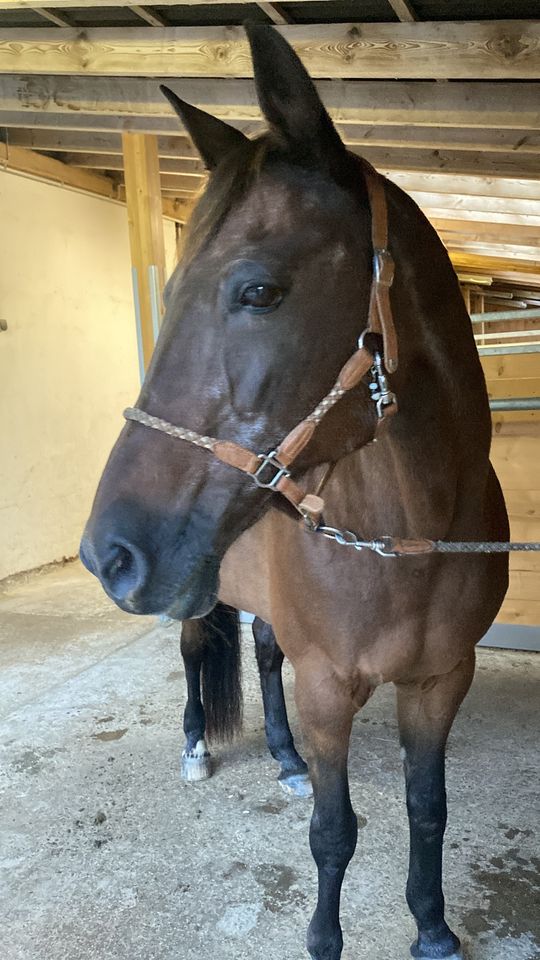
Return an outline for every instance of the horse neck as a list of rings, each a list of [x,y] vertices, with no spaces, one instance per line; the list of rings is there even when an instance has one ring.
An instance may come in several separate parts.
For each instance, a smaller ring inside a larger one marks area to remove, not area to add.
[[[387,190],[391,249],[396,265],[396,275],[391,297],[399,347],[399,370],[389,379],[398,399],[398,413],[376,444],[365,446],[338,460],[324,492],[326,522],[340,526],[356,525],[363,535],[378,536],[387,533],[414,536],[444,536],[451,522],[468,498],[472,509],[478,509],[487,472],[491,426],[484,381],[471,325],[454,271],[440,239],[411,198],[389,182]],[[321,468],[306,478],[308,484],[317,482]]]

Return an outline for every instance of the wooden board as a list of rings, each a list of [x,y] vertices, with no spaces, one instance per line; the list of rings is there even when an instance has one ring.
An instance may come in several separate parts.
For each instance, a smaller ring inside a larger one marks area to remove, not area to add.
[[[512,540],[540,542],[540,432],[535,436],[524,436],[517,433],[513,436],[495,436],[492,442],[491,458],[502,486],[510,519]],[[540,626],[540,553],[516,553],[510,554],[510,583],[507,595],[497,621],[532,626]],[[530,355],[526,357],[488,358],[508,361],[510,366],[518,360],[536,360],[536,373],[539,366],[539,358]],[[502,379],[501,384],[513,382]]]
[[[321,78],[424,79],[537,79],[540,74],[540,22],[513,20],[473,22],[382,23],[297,25],[277,27],[298,53],[312,76]],[[0,73],[87,75],[252,77],[252,63],[244,30],[238,27],[188,27],[184,28],[70,29],[12,29],[0,31]]]
[[[540,130],[540,82],[497,83],[495,97],[493,85],[483,81],[454,82],[450,84],[441,84],[434,81],[398,81],[344,80],[338,84],[322,79],[316,82],[317,90],[334,121],[339,125],[381,126],[387,129],[395,124],[409,129],[413,126],[462,128],[494,131],[509,130],[520,138],[513,143],[517,153],[519,141]],[[36,75],[20,74],[13,63],[13,73],[0,76],[0,110],[8,113],[65,115],[66,124],[75,122],[79,113],[91,118],[111,119],[120,116],[173,119],[172,109],[160,92],[158,80],[144,77]],[[232,121],[260,121],[260,112],[254,86],[250,80],[227,77],[218,82],[202,77],[177,78],[180,73],[178,62],[168,82],[180,96],[219,117]],[[14,125],[13,117],[6,117],[5,124]],[[145,34],[153,36],[156,31],[145,30]],[[181,129],[176,117],[176,129]]]

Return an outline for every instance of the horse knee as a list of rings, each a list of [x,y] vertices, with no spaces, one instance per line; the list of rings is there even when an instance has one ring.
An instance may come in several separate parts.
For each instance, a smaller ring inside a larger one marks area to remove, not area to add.
[[[345,870],[353,855],[356,848],[358,828],[356,816],[352,808],[343,818],[333,820],[320,818],[314,811],[310,827],[310,845],[312,854],[318,868],[329,872]]]
[[[411,827],[420,831],[425,838],[436,837],[445,829],[447,816],[446,797],[444,789],[435,791],[427,790],[424,786],[418,787],[414,785],[410,785],[407,791],[407,809]]]

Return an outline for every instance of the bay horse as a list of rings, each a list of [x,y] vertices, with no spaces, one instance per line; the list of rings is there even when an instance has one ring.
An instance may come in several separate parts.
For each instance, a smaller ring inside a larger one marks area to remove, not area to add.
[[[441,875],[446,809],[444,759],[447,734],[474,675],[474,648],[496,616],[507,587],[507,557],[500,554],[391,556],[379,537],[496,540],[509,537],[504,499],[489,460],[491,423],[484,378],[458,281],[442,243],[413,200],[344,147],[299,59],[276,31],[258,24],[248,28],[258,97],[270,130],[251,142],[235,129],[166,92],[210,170],[209,182],[188,226],[182,260],[166,286],[164,322],[143,387],[105,467],[81,546],[82,560],[121,609],[139,614],[163,613],[180,620],[206,617],[220,603],[251,611],[268,624],[295,671],[295,697],[307,751],[315,800],[309,839],[318,871],[318,897],[306,944],[313,960],[338,960],[343,949],[338,907],[343,878],[356,846],[357,823],[349,795],[347,764],[352,720],[379,684],[394,682],[411,834],[407,900],[419,930],[411,955],[428,960],[462,957],[459,939],[445,922]],[[379,542],[379,552],[351,548],[354,539],[342,527]],[[372,445],[378,420],[386,425]]]

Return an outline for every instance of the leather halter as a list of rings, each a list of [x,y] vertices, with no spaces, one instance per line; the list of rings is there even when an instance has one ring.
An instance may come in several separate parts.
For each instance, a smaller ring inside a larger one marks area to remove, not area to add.
[[[292,429],[276,449],[267,454],[257,454],[236,443],[202,435],[153,416],[138,408],[128,408],[123,412],[126,418],[209,450],[221,461],[249,475],[259,487],[276,491],[283,495],[301,515],[310,529],[316,529],[321,520],[324,502],[320,495],[307,493],[291,478],[289,468],[311,440],[320,421],[339,399],[358,384],[368,373],[372,371],[371,397],[376,404],[378,417],[376,430],[397,411],[396,397],[389,389],[383,366],[389,374],[396,371],[398,364],[397,338],[391,310],[390,291],[394,276],[394,262],[388,248],[388,219],[384,179],[364,160],[365,178],[371,212],[371,233],[373,253],[373,268],[367,325],[358,342],[358,348],[345,364],[331,390],[308,416]],[[382,338],[383,353],[369,345],[377,336]]]

